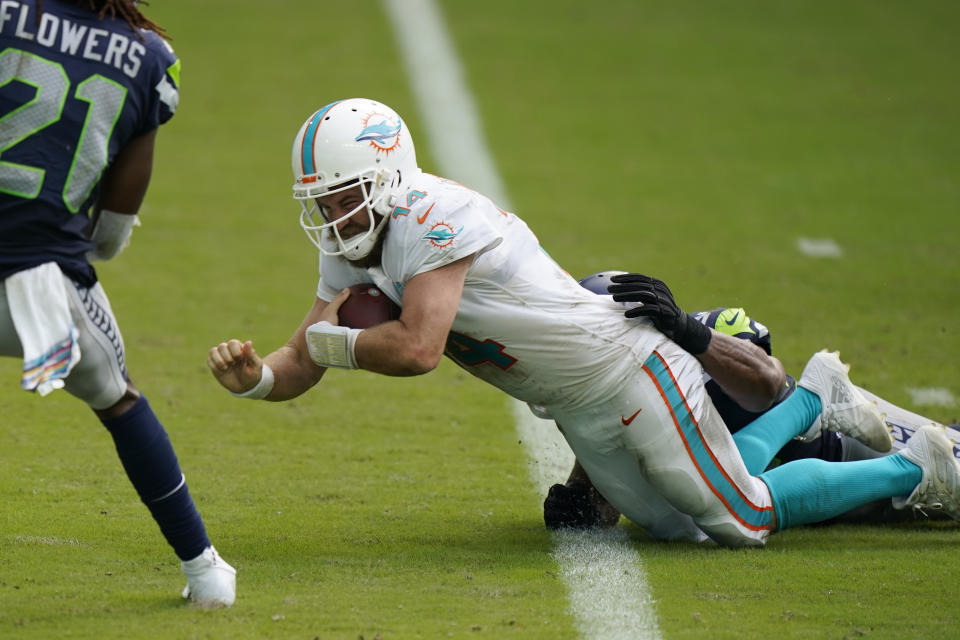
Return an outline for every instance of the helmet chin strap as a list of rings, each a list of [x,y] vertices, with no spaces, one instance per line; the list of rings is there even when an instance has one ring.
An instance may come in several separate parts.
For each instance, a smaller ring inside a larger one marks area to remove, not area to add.
[[[374,214],[382,217],[370,232],[364,235],[362,240],[356,243],[356,245],[348,249],[340,242],[340,247],[343,252],[343,256],[349,260],[358,260],[366,257],[372,250],[384,229],[392,211],[399,201],[399,196],[392,193],[381,202],[370,208]]]
[[[381,234],[385,228],[389,217],[381,214],[381,218],[369,232],[363,235],[362,239],[349,248],[340,241],[340,247],[343,252],[342,255],[348,260],[358,260],[367,256],[372,250]]]

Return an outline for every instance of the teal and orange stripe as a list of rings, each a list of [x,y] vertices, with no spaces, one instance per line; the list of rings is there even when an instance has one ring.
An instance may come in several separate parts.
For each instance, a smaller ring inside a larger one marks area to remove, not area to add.
[[[336,101],[323,107],[313,114],[309,122],[305,128],[303,138],[301,141],[301,158],[303,175],[307,176],[316,173],[315,160],[313,156],[314,143],[316,135],[323,118],[330,109],[341,101]]]
[[[675,426],[688,454],[702,478],[712,492],[725,506],[734,518],[747,528],[755,531],[772,530],[774,507],[755,505],[734,482],[705,441],[699,427],[672,373],[660,354],[655,351],[644,363],[643,369],[652,379],[669,410]]]

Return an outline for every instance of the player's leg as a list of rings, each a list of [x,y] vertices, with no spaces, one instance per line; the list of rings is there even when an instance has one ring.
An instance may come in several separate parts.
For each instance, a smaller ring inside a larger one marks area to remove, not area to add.
[[[925,427],[919,432],[917,445],[910,445],[903,454],[853,463],[828,463],[816,460],[803,460],[778,467],[756,478],[750,476],[721,420],[709,400],[704,403],[696,384],[690,384],[683,355],[665,351],[664,355],[655,352],[643,365],[664,402],[642,402],[644,411],[626,430],[630,448],[636,451],[648,479],[675,507],[693,517],[697,525],[717,541],[729,545],[761,544],[770,531],[828,519],[866,502],[886,497],[905,496],[906,505],[939,504],[954,517],[960,518],[960,466],[954,457],[951,444],[937,427]],[[835,425],[861,417],[861,408],[848,402],[843,393],[830,393],[821,398],[825,413]],[[801,411],[791,430],[777,424],[785,438],[799,434],[813,419],[811,411]],[[827,388],[837,390],[836,379],[830,378]],[[778,417],[784,423],[790,422],[789,416]]]
[[[781,448],[796,437],[813,438],[823,427],[832,432],[841,432],[853,437],[878,451],[888,451],[891,447],[889,431],[874,403],[865,397],[850,381],[847,373],[848,367],[842,364],[836,354],[821,351],[813,356],[807,364],[798,382],[798,387],[788,398],[736,433],[734,437],[745,463],[752,474],[759,474],[767,467]]]
[[[934,424],[934,420],[899,407],[865,389],[858,387],[859,391],[869,400],[875,403],[883,416],[893,440],[893,446],[890,452],[881,453],[844,434],[826,432],[821,437],[808,441],[795,440],[785,446],[777,455],[776,465],[804,458],[817,458],[828,461],[848,461],[868,460],[892,455],[903,451],[914,434],[925,425]],[[838,516],[831,522],[856,523],[883,523],[930,519],[944,519],[950,517],[945,512],[936,510],[920,510],[896,508],[892,499],[884,498],[858,507]],[[952,426],[947,426],[944,431],[953,444],[954,457],[960,459],[960,447],[954,443],[960,442],[960,432]]]
[[[801,459],[818,459],[830,462],[866,460],[889,456],[903,449],[909,439],[920,427],[934,421],[891,404],[865,389],[856,387],[866,398],[876,404],[893,436],[893,451],[881,453],[842,433],[827,432],[812,440],[792,439],[777,452],[773,460],[773,466]],[[578,462],[565,483],[552,486],[544,503],[545,522],[549,528],[599,526],[614,526],[618,520],[616,510],[595,488]],[[920,517],[942,518],[940,511],[895,510],[890,499],[886,497],[862,505],[838,516],[833,520],[845,522],[891,522],[916,519]],[[771,452],[777,445],[765,437],[754,436],[749,432],[735,433],[734,437],[751,473],[758,474],[764,470]],[[741,428],[745,412],[739,409],[730,416],[729,403],[717,402],[717,392],[707,381],[706,388],[725,424],[731,428]],[[794,414],[787,435],[798,429],[805,428],[814,412],[801,407],[800,412]],[[955,443],[960,441],[960,432],[948,426],[947,434]],[[954,454],[960,459],[960,446],[954,446]],[[752,414],[755,418],[762,414]]]
[[[818,458],[828,461],[852,461],[872,459],[887,456],[901,451],[906,447],[909,440],[919,428],[928,424],[939,424],[935,420],[907,410],[892,403],[861,387],[855,387],[868,400],[874,403],[881,414],[892,439],[891,451],[879,452],[845,434],[826,432],[812,439],[794,440],[784,446],[776,456],[773,464],[781,464],[802,458]],[[960,429],[955,425],[945,425],[945,433],[955,443],[960,442]],[[954,445],[954,454],[960,461],[960,445]]]
[[[773,504],[765,484],[747,472],[730,434],[713,407],[703,385],[702,369],[693,356],[669,342],[644,362],[626,366],[618,395],[590,411],[578,411],[572,415],[555,415],[559,423],[568,427],[564,432],[568,442],[598,491],[628,518],[648,530],[661,520],[648,506],[658,501],[685,516],[686,527],[695,532],[697,524],[718,542],[732,546],[761,545],[774,526]],[[653,535],[670,539],[670,532],[661,530]],[[693,389],[693,395],[679,391]]]
[[[810,433],[810,427],[820,419],[829,426],[863,438],[866,432],[880,446],[883,438],[889,443],[886,428],[872,403],[860,394],[849,380],[846,369],[833,354],[822,352],[812,357],[799,381],[799,388],[783,402],[734,435],[746,465],[752,474],[760,474],[781,448],[796,437]],[[799,460],[776,468],[760,476],[770,488],[777,510],[779,528],[814,522],[820,522],[875,500],[908,494],[921,480],[921,469],[904,458],[886,458],[840,466],[813,459]]]
[[[622,427],[627,446],[636,455],[647,479],[674,507],[691,516],[698,527],[718,543],[729,546],[761,546],[775,527],[774,507],[766,485],[747,471],[731,435],[705,392],[699,366],[694,358],[671,343],[666,343],[649,357],[616,400],[624,409],[632,403],[644,408],[630,424]]]
[[[123,340],[106,296],[99,283],[88,289],[67,280],[67,289],[72,313],[80,335],[81,359],[66,380],[65,389],[91,407],[113,438],[116,450],[129,479],[179,558],[188,580],[186,596],[205,605],[231,605],[235,598],[235,570],[218,556],[208,537],[201,517],[195,506],[168,435],[146,399],[128,380],[125,369]]]
[[[658,520],[643,502],[635,504],[636,496],[643,493],[647,502],[657,499],[690,518],[697,527],[719,543],[731,546],[762,545],[774,525],[773,503],[765,483],[747,473],[727,427],[720,420],[703,387],[702,369],[693,357],[667,341],[645,361],[624,364],[623,377],[616,394],[595,407],[578,410],[567,415],[551,408],[576,456],[599,491],[628,518],[647,529]],[[680,389],[693,389],[693,393],[683,393]]]
[[[870,460],[831,463],[812,459],[794,461],[767,471],[760,476],[768,485],[775,504],[781,529],[824,520],[850,511],[859,504],[892,497],[897,508],[911,507],[932,510],[940,509],[954,519],[960,519],[960,464],[955,457],[953,443],[947,438],[942,425],[927,425],[920,428],[902,451],[896,454]]]
[[[846,463],[832,463],[814,459],[799,460],[777,467],[759,476],[767,483],[777,509],[778,525],[780,529],[829,519],[876,500],[909,496],[908,505],[928,501],[945,502],[945,510],[953,517],[960,517],[960,510],[954,511],[950,505],[960,503],[960,466],[954,457],[952,445],[942,433],[942,427],[922,427],[920,440],[897,455]],[[789,399],[741,431],[758,439],[771,438],[766,451],[760,456],[761,443],[740,442],[752,457],[755,470],[770,462],[763,457],[771,450],[783,446],[785,438],[811,434],[802,430],[804,424],[814,425],[817,412],[828,429],[845,432],[871,444],[873,449],[882,449],[889,441],[888,431],[873,403],[849,382],[845,368],[835,355],[822,352],[812,357],[799,381],[800,388]]]
[[[868,399],[874,402],[883,416],[891,433],[893,449],[897,451],[904,449],[915,432],[921,427],[928,424],[941,424],[934,420],[902,408],[880,397],[865,389],[860,388],[861,393]],[[947,436],[955,443],[960,442],[960,430],[957,425],[944,425]],[[845,451],[845,455],[849,457],[859,455],[855,447],[849,447],[850,452]],[[954,451],[955,457],[960,458],[960,446],[955,446]]]
[[[861,393],[878,406],[893,437],[893,449],[888,452],[878,452],[846,434],[829,432],[813,440],[793,439],[780,449],[772,463],[772,467],[803,459],[817,459],[829,462],[850,462],[887,457],[903,450],[912,436],[922,427],[935,421],[897,406],[864,389],[858,387]],[[615,526],[618,514],[594,487],[578,462],[566,483],[553,485],[544,503],[545,522],[549,528],[597,526]],[[826,522],[863,523],[884,523],[925,519],[941,519],[950,517],[942,511],[896,508],[888,496],[856,507]],[[952,441],[954,456],[960,459],[960,431],[953,426],[946,426],[946,436]],[[728,414],[715,400],[715,395],[710,393],[723,420],[729,427]],[[734,423],[740,416],[742,411],[733,416]],[[735,441],[742,438],[734,434]],[[742,439],[737,448],[745,444]]]
[[[609,439],[596,437],[604,421],[609,421],[609,411],[597,411],[587,417],[581,414],[564,418],[570,427],[562,430],[567,441],[592,483],[604,496],[612,507],[657,539],[664,540],[702,541],[705,537],[689,515],[683,513],[669,503],[647,479],[636,455],[620,436]]]

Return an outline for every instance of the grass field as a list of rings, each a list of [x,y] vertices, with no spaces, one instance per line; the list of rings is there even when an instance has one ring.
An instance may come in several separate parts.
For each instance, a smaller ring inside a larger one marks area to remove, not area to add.
[[[313,392],[285,405],[234,400],[217,386],[203,364],[209,347],[229,337],[250,338],[265,353],[285,342],[313,302],[317,255],[297,224],[298,207],[290,198],[289,144],[309,113],[338,97],[371,96],[397,108],[415,134],[425,130],[383,9],[377,2],[208,0],[194,3],[155,3],[144,10],[169,31],[183,64],[181,110],[160,133],[153,183],[131,246],[117,261],[97,267],[125,335],[130,373],[165,423],[216,547],[238,570],[238,602],[232,609],[208,613],[180,604],[180,568],[124,476],[105,430],[81,404],[62,393],[39,399],[18,390],[19,362],[0,361],[0,637],[23,638],[554,638],[591,637],[569,613],[567,599],[506,398],[447,363],[425,378],[390,379],[363,372],[331,372]],[[942,2],[683,2],[612,0],[592,6],[570,1],[440,1],[515,211],[535,229],[544,247],[575,276],[605,269],[640,270],[666,279],[686,309],[740,305],[771,328],[775,352],[795,374],[813,351],[830,346],[852,363],[855,382],[902,406],[946,423],[960,420],[956,404],[917,405],[910,389],[940,389],[939,397],[959,396],[960,166],[958,5]],[[624,522],[646,570],[663,638],[953,638],[957,635],[960,532],[955,524],[809,528],[783,532],[759,552],[654,543]],[[813,258],[797,249],[797,238],[832,239],[843,251],[838,258]],[[417,139],[421,167],[436,171],[429,141]]]

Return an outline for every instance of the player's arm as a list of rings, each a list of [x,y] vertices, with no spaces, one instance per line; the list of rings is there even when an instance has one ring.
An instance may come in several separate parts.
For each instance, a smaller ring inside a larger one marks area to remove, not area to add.
[[[412,278],[405,288],[402,313],[399,319],[361,331],[338,326],[338,310],[349,295],[349,289],[344,289],[329,303],[318,298],[297,330],[287,344],[261,359],[250,341],[229,340],[210,349],[207,364],[216,379],[232,393],[246,397],[279,401],[297,397],[319,382],[326,370],[330,353],[338,353],[338,361],[346,349],[357,367],[389,375],[402,376],[422,374],[435,368],[442,356],[448,334],[457,310],[465,278],[473,257],[469,257]],[[323,347],[308,347],[308,339]]]
[[[658,279],[640,274],[622,274],[611,277],[612,284],[608,288],[615,301],[641,303],[625,312],[627,317],[648,317],[660,331],[698,359],[705,370],[735,402],[748,411],[758,412],[766,410],[775,402],[787,380],[782,363],[752,343],[709,329],[678,307],[668,286]]]
[[[155,140],[157,128],[129,141],[119,152],[112,163],[105,171],[102,179],[99,197],[94,209],[91,225],[90,237],[95,246],[87,256],[92,260],[109,260],[116,256],[128,245],[133,228],[138,222],[136,215],[144,199],[151,179]]]
[[[711,334],[711,339],[705,351],[695,355],[707,373],[714,379],[724,392],[743,408],[752,412],[765,411],[777,400],[786,383],[786,376],[782,363],[776,358],[767,354],[759,347],[748,341],[737,338],[712,329],[707,329]]]
[[[349,290],[343,290],[330,302],[317,298],[301,324],[287,343],[283,346],[261,359],[250,341],[242,342],[235,339],[224,342],[210,349],[207,364],[215,378],[230,392],[240,396],[275,401],[283,401],[299,396],[319,382],[326,370],[312,361],[305,342],[305,332],[308,327],[322,321],[336,323],[338,308],[349,295]]]
[[[475,255],[471,255],[450,264],[415,276],[404,287],[401,315],[398,320],[385,323],[362,331],[357,338],[356,349],[357,363],[359,367],[382,374],[397,376],[419,375],[430,371],[438,365],[443,355],[448,335],[456,315],[468,270]]]
[[[332,318],[307,327],[305,339],[312,361],[319,365],[350,369],[362,368],[386,375],[407,376],[423,374],[436,367],[443,354],[447,338],[458,308],[467,272],[473,259],[472,254],[454,262],[414,276],[405,284],[400,319],[383,323],[363,330],[335,325],[340,303],[336,299],[331,302]]]

